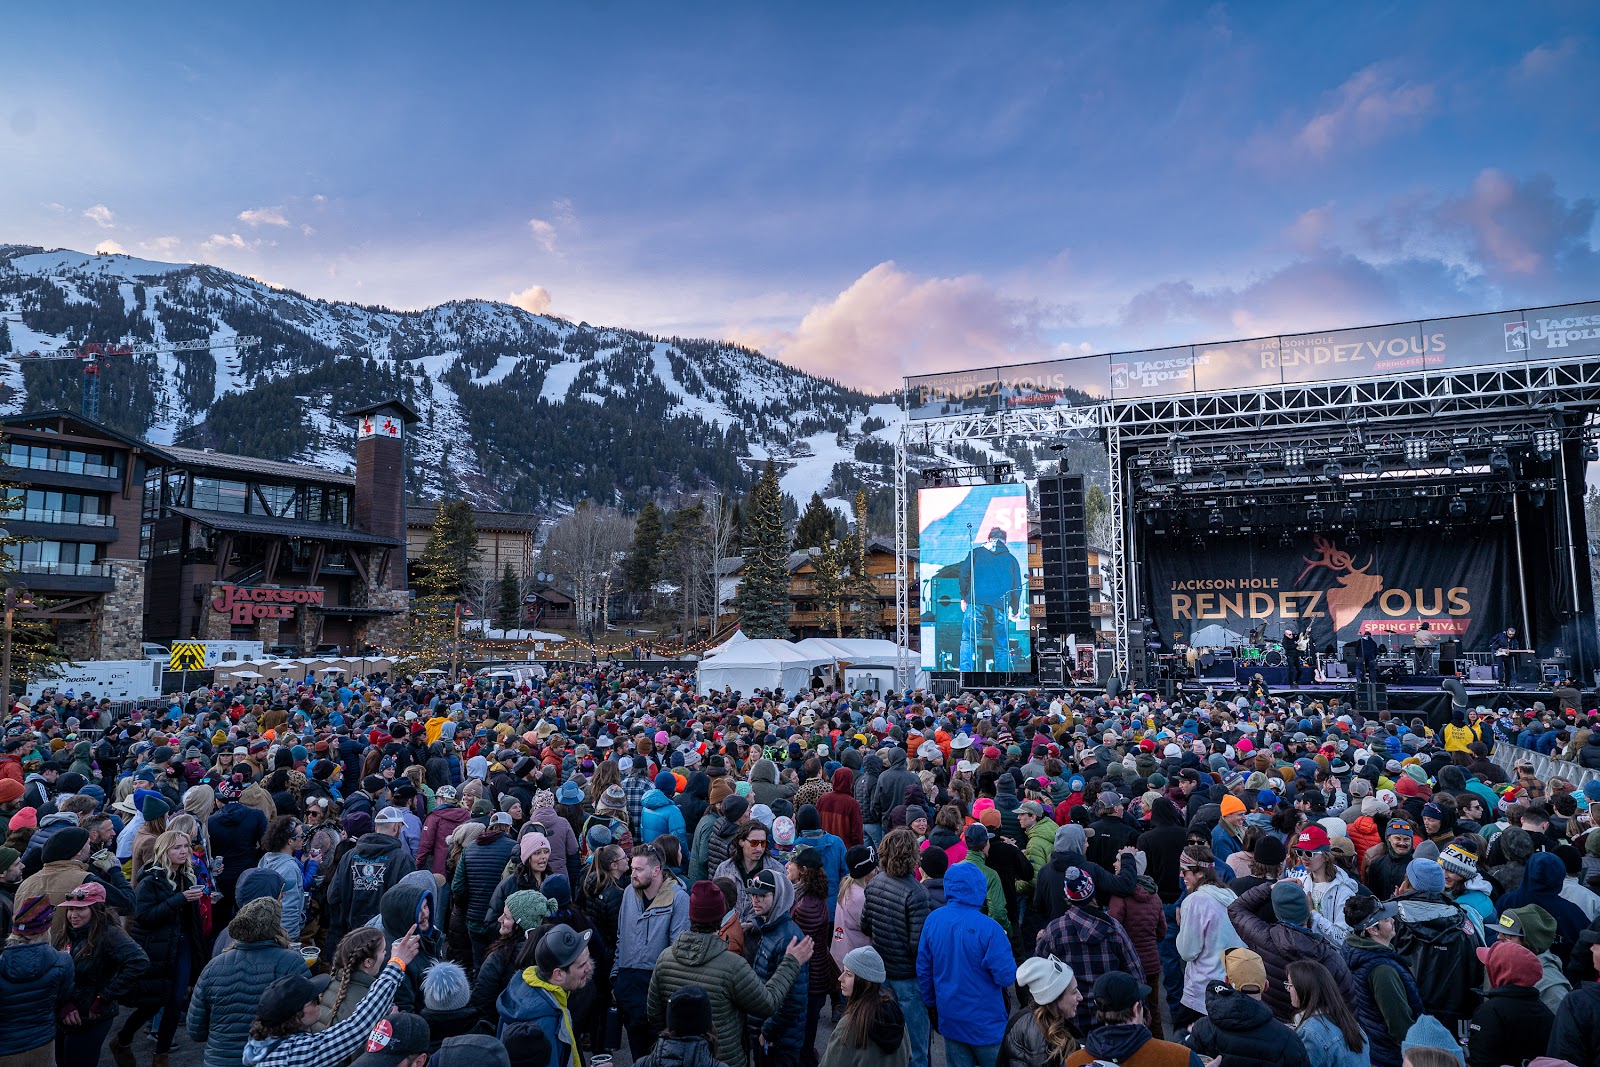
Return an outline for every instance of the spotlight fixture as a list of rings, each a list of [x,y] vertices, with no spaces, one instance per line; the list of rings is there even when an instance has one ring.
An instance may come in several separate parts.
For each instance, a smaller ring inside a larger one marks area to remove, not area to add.
[[[1283,465],[1290,470],[1297,470],[1305,467],[1306,457],[1305,448],[1298,446],[1292,446],[1284,450],[1283,457]]]
[[[1351,549],[1358,548],[1361,543],[1361,538],[1358,532],[1352,530],[1345,535],[1344,542],[1344,548]]]
[[[1193,549],[1198,550],[1205,550],[1205,539],[1198,533],[1193,536],[1191,543]]]
[[[1259,485],[1264,481],[1265,475],[1264,469],[1258,464],[1249,467],[1245,473],[1245,479],[1248,484],[1255,485]]]
[[[1213,468],[1210,473],[1210,481],[1213,486],[1218,488],[1225,487],[1227,480],[1227,475],[1225,471],[1222,467],[1218,466]]]
[[[1376,457],[1369,457],[1363,464],[1363,474],[1369,477],[1376,478],[1381,477],[1384,471],[1384,467],[1382,461]]]
[[[1426,440],[1418,438],[1405,440],[1405,457],[1408,464],[1413,467],[1421,466],[1427,462],[1429,451]]]
[[[1347,523],[1353,523],[1357,518],[1358,514],[1355,505],[1346,502],[1341,508],[1340,513],[1340,521]]]
[[[1343,473],[1343,467],[1341,463],[1336,460],[1330,460],[1322,466],[1322,475],[1324,479],[1331,481],[1337,480]]]
[[[1497,474],[1508,474],[1512,468],[1507,451],[1503,448],[1494,448],[1489,455],[1489,464],[1491,471]]]
[[[1560,431],[1554,428],[1545,428],[1534,432],[1534,448],[1541,459],[1550,459],[1560,447],[1561,437]]]
[[[1180,453],[1175,453],[1172,460],[1172,467],[1174,476],[1181,479],[1185,479],[1191,476],[1193,472],[1193,458]]]
[[[1600,461],[1600,447],[1592,443],[1585,447],[1583,458],[1586,463],[1590,463]]]
[[[1320,504],[1314,504],[1307,510],[1307,518],[1308,522],[1315,524],[1323,523],[1325,516],[1325,512]]]
[[[1453,497],[1448,506],[1448,510],[1451,517],[1456,518],[1460,518],[1465,516],[1468,510],[1466,501],[1460,497]]]
[[[1294,546],[1294,540],[1293,536],[1289,531],[1285,530],[1280,536],[1279,541],[1279,546],[1286,548]]]
[[[1220,508],[1213,507],[1208,514],[1208,521],[1211,526],[1216,527],[1220,527],[1224,521],[1224,514]]]
[[[1149,472],[1145,472],[1140,479],[1140,489],[1146,492],[1153,492],[1157,486],[1157,481],[1154,475]]]
[[[1453,449],[1448,455],[1446,462],[1452,472],[1461,472],[1467,465],[1467,460],[1465,454],[1459,449]]]

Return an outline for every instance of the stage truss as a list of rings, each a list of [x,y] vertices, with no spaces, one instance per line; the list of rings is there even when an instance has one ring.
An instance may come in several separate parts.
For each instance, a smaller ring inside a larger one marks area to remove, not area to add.
[[[1113,614],[1116,673],[1125,678],[1134,634],[1143,632],[1137,618],[1138,561],[1132,557],[1135,488],[1129,479],[1182,451],[1196,466],[1246,463],[1252,453],[1290,445],[1303,450],[1306,465],[1363,459],[1377,443],[1400,435],[1421,442],[1428,455],[1454,447],[1464,434],[1475,434],[1474,447],[1485,447],[1497,438],[1552,432],[1562,441],[1600,441],[1600,355],[1534,360],[1501,367],[1463,368],[1396,377],[1262,387],[1241,391],[1110,401],[1092,405],[964,414],[902,423],[896,446],[896,641],[901,650],[897,665],[899,687],[910,684],[912,668],[909,651],[911,634],[909,532],[907,526],[911,450],[936,445],[1020,437],[1047,440],[1092,436],[1102,439],[1108,452],[1111,543],[1101,547],[1102,591]],[[1367,477],[1358,467],[1334,480],[1354,484]]]

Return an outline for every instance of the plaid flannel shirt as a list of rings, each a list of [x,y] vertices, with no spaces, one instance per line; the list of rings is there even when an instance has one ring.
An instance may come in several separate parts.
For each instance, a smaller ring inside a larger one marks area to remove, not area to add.
[[[1129,973],[1142,982],[1145,978],[1137,952],[1122,925],[1099,909],[1072,902],[1064,914],[1051,922],[1039,935],[1036,954],[1043,957],[1055,957],[1072,968],[1081,989],[1087,993],[1102,974],[1118,971]],[[1085,996],[1074,1021],[1080,1033],[1087,1033],[1094,1025],[1094,1014],[1089,996]]]

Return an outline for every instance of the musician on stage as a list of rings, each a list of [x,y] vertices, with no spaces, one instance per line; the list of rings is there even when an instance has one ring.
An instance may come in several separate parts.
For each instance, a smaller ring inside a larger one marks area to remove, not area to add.
[[[1438,638],[1430,629],[1430,624],[1425,620],[1420,623],[1418,630],[1411,636],[1416,662],[1416,673],[1422,675],[1430,675],[1434,673],[1433,668],[1434,652]]]
[[[1508,627],[1490,639],[1489,648],[1496,658],[1496,666],[1497,678],[1501,686],[1509,686],[1513,676],[1513,655],[1511,651],[1519,646],[1516,639],[1517,632],[1514,627]]]
[[[1020,623],[1024,620],[1023,585],[1020,566],[1007,547],[1007,533],[1001,526],[990,528],[987,542],[972,549],[959,575],[959,592],[963,623],[960,651],[960,670],[976,671],[985,669],[977,648],[984,640],[993,643],[992,671],[1004,673],[1012,671],[1011,638],[1013,617]]]
[[[1299,633],[1285,626],[1283,637],[1283,644],[1289,687],[1299,687],[1303,655],[1309,651],[1310,643],[1309,633]]]
[[[1358,643],[1360,662],[1359,675],[1358,680],[1362,682],[1377,682],[1377,661],[1379,654],[1379,644],[1371,633],[1364,633]]]

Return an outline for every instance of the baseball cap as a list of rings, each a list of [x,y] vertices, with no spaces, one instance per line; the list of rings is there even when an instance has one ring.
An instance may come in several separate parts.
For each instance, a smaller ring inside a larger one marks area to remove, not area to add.
[[[409,1057],[427,1052],[431,1039],[430,1025],[419,1015],[401,1012],[379,1020],[369,1030],[362,1055],[355,1062],[355,1067],[393,1067]]]
[[[1120,971],[1112,971],[1101,975],[1094,983],[1093,996],[1097,1007],[1114,1012],[1126,1011],[1150,995],[1150,987],[1139,981],[1130,974]]]
[[[105,886],[98,882],[92,882],[86,881],[71,890],[59,906],[69,908],[86,907],[105,902],[107,898]]]
[[[1399,914],[1399,906],[1391,901],[1382,904],[1359,925],[1356,932],[1362,932],[1387,919],[1396,918]]]
[[[374,825],[389,825],[404,824],[405,819],[403,810],[391,806],[380,809],[374,821]]]
[[[1314,853],[1330,852],[1331,848],[1329,837],[1327,833],[1322,827],[1315,825],[1308,825],[1297,836],[1295,840],[1295,848],[1301,852]]]
[[[778,876],[774,870],[766,869],[759,872],[748,880],[746,886],[747,891],[753,895],[772,895],[776,893]]]
[[[535,954],[537,966],[546,971],[568,967],[580,956],[588,944],[591,931],[578,932],[566,924],[560,924],[550,929],[539,942]]]
[[[1036,818],[1042,818],[1044,814],[1043,808],[1038,802],[1029,800],[1019,804],[1016,810],[1018,814],[1027,813]]]
[[[316,976],[294,973],[277,979],[268,986],[259,999],[256,1013],[261,1022],[269,1026],[279,1025],[294,1017],[309,1003],[318,999],[332,982],[332,976],[327,974]]]
[[[1267,976],[1263,959],[1259,954],[1247,948],[1238,947],[1227,950],[1223,955],[1224,968],[1228,984],[1233,988],[1242,992],[1261,992],[1266,988]]]
[[[506,812],[497,812],[490,817],[489,826],[500,826],[509,827],[513,825],[513,820],[510,814]]]

